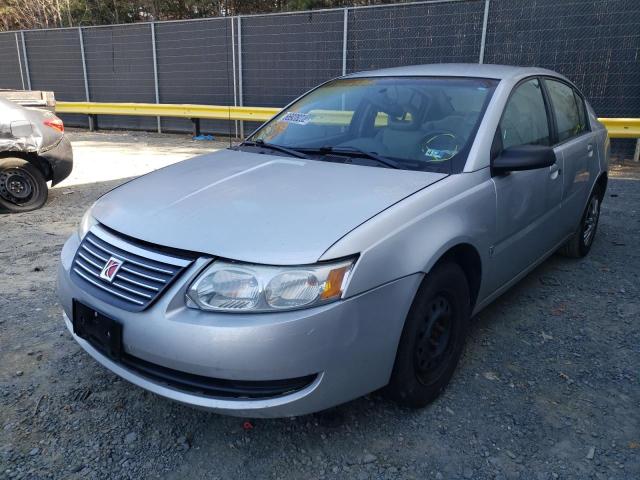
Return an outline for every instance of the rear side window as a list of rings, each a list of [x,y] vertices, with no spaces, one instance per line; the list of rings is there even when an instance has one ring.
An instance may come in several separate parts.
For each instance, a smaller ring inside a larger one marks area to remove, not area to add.
[[[584,101],[580,95],[574,90],[574,95],[578,109],[579,117],[582,128],[581,132],[589,130],[588,115],[587,117],[586,107]]]
[[[584,110],[584,104],[579,96],[574,92],[573,88],[562,82],[547,79],[545,80],[553,108],[555,118],[558,132],[558,141],[561,142],[581,134],[586,130],[586,116]]]
[[[538,79],[533,79],[525,82],[516,87],[508,101],[500,123],[500,131],[503,148],[522,145],[550,145],[550,138],[549,125],[541,86]]]

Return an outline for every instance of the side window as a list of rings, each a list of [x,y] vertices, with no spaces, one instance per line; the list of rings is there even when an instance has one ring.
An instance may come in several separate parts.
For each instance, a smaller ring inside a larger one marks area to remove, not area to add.
[[[558,134],[558,141],[564,141],[580,134],[586,130],[584,107],[582,100],[575,94],[573,88],[561,82],[547,79],[545,80],[551,101],[557,126]],[[576,100],[580,99],[580,106]]]
[[[590,130],[588,120],[588,115],[586,111],[586,107],[584,101],[580,95],[574,90],[574,94],[576,102],[578,109],[581,126],[581,132],[584,131]]]
[[[533,79],[518,86],[509,99],[500,122],[500,130],[503,148],[522,145],[550,145],[550,137],[549,126],[541,86],[539,80]]]

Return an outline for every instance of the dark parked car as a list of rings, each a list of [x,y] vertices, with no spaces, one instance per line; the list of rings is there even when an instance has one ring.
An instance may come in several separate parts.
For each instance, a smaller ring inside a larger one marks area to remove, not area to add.
[[[72,172],[73,160],[72,147],[64,132],[63,122],[53,113],[45,109],[24,107],[0,97],[0,211],[14,213],[31,211],[39,208],[45,204],[48,194],[47,182],[51,181],[52,186],[64,180]]]

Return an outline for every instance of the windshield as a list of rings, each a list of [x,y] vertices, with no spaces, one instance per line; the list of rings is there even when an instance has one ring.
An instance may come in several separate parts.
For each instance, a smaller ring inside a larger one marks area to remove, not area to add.
[[[255,132],[248,140],[257,144],[284,147],[304,153],[315,159],[314,154],[328,156],[348,155],[352,158],[360,156],[369,159],[364,164],[421,170],[453,171],[455,165],[461,169],[483,113],[497,83],[495,80],[471,78],[419,77],[374,77],[339,79],[327,83],[301,98]]]

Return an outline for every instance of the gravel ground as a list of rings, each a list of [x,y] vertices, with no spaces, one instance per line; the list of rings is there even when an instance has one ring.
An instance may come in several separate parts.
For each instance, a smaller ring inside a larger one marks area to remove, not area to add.
[[[65,330],[55,295],[55,270],[61,245],[74,229],[84,210],[101,194],[123,181],[80,182],[52,190],[49,204],[38,212],[0,217],[0,430],[0,478],[202,478],[213,479],[276,478],[379,479],[411,478],[640,479],[640,255],[636,246],[640,236],[640,167],[618,167],[613,170],[596,241],[589,257],[577,262],[554,256],[476,318],[459,370],[443,396],[421,412],[403,409],[373,394],[323,414],[289,419],[250,421],[220,416],[172,403],[118,379],[85,354]],[[149,160],[151,169],[166,160]],[[158,156],[166,155],[167,145],[161,146]],[[141,142],[154,144],[150,136]],[[98,140],[92,148],[103,148]],[[146,156],[155,155],[150,146]]]

